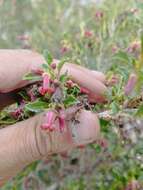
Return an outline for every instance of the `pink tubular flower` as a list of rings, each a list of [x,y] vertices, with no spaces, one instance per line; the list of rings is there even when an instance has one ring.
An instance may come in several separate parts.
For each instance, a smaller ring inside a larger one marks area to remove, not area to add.
[[[44,73],[43,76],[43,83],[42,87],[39,88],[39,93],[43,95],[45,95],[48,91],[50,85],[50,81],[49,77],[47,73]]]
[[[98,19],[102,19],[103,17],[103,12],[99,11],[97,11],[95,15],[96,18]]]
[[[48,90],[49,86],[50,82],[49,84],[49,77],[47,73],[44,73],[43,76],[43,89]]]
[[[88,38],[93,36],[93,32],[89,30],[86,30],[84,33],[84,37],[87,37]]]
[[[41,129],[45,130],[49,130],[51,132],[55,130],[54,126],[53,125],[53,124],[55,117],[53,112],[51,111],[49,111],[46,115],[45,119],[45,123],[41,125]]]
[[[65,115],[63,111],[61,111],[60,114],[59,119],[58,117],[59,121],[59,126],[60,132],[64,132],[63,131],[66,127]]]
[[[124,91],[126,96],[127,95],[128,96],[134,89],[137,82],[137,78],[136,74],[133,73],[131,74],[130,75],[126,85],[125,86]]]

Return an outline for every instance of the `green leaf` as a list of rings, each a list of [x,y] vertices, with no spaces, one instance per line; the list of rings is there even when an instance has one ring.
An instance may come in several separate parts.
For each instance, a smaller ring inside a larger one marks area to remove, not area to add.
[[[64,104],[68,107],[77,103],[77,100],[74,96],[70,95],[64,100]]]
[[[101,151],[101,146],[97,144],[93,144],[89,145],[92,146],[90,147],[94,149],[96,153],[100,153]]]
[[[52,60],[53,62],[53,57],[52,56],[48,50],[44,50],[43,55],[45,58],[49,66],[50,64],[51,66]]]
[[[30,73],[26,74],[23,78],[23,80],[28,80],[37,81],[41,80],[41,76],[39,76],[33,73]]]
[[[112,58],[114,60],[118,60],[124,63],[130,63],[131,62],[131,58],[130,57],[126,52],[120,51],[115,54],[114,55]]]
[[[16,123],[16,120],[12,118],[8,118],[7,120],[7,118],[4,120],[0,120],[0,125],[10,125]]]
[[[67,80],[68,79],[67,72],[66,73],[61,75],[60,77],[60,81],[63,83],[65,83]]]
[[[37,112],[35,113],[43,111],[44,109],[48,108],[48,104],[40,100],[37,100],[37,101],[30,103],[28,103],[25,107],[25,109],[32,112]]]
[[[28,101],[29,99],[29,98],[26,91],[23,90],[17,93],[21,96],[22,99]]]
[[[112,114],[114,114],[118,113],[120,109],[119,110],[119,106],[115,101],[113,102],[112,102],[110,106],[111,106]]]
[[[48,68],[48,64],[42,64],[42,68],[47,71],[49,67]]]
[[[141,117],[143,116],[143,104],[141,104],[138,109],[135,115]]]

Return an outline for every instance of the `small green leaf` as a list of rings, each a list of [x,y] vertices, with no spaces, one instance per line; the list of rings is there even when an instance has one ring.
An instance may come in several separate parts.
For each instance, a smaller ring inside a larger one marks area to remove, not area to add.
[[[49,66],[52,62],[53,60],[53,58],[49,51],[48,50],[44,50],[43,55],[45,58]]]
[[[115,102],[112,102],[110,106],[111,106],[112,114],[115,114],[119,112],[119,108],[118,104],[114,101]]]
[[[131,58],[126,52],[120,51],[115,54],[114,55],[112,59],[114,60],[118,60],[122,62],[123,63],[130,63],[131,62]]]
[[[29,99],[29,98],[26,91],[22,90],[19,92],[18,93],[21,97],[22,99],[28,101]]]
[[[64,83],[66,82],[68,78],[67,73],[63,74],[60,76],[60,80],[63,84]]]
[[[64,103],[67,107],[73,105],[77,103],[77,100],[74,96],[70,95],[64,100]]]
[[[37,100],[37,101],[30,103],[28,103],[25,107],[25,109],[32,112],[37,112],[35,113],[43,111],[44,109],[48,108],[48,104],[40,100]]]
[[[94,149],[96,153],[100,153],[101,151],[101,146],[97,144],[93,144],[89,145],[92,146],[90,147]]]
[[[26,74],[23,78],[23,80],[28,80],[37,81],[41,80],[41,76],[39,76],[33,73],[30,73]]]
[[[141,117],[143,116],[143,104],[141,104],[138,109],[135,115]]]
[[[73,94],[71,95],[78,96],[80,92],[80,89],[78,85],[77,85],[73,87],[71,93]]]
[[[47,71],[49,67],[48,68],[48,64],[42,64],[42,68]]]

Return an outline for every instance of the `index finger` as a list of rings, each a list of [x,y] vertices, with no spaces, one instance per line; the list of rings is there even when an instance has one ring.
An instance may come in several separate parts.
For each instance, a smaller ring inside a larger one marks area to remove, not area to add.
[[[22,87],[28,84],[28,81],[24,81],[21,79],[25,76],[24,75],[31,71],[33,67],[40,67],[45,61],[43,57],[39,54],[35,52],[28,50],[22,50],[18,49],[20,50],[0,50],[0,93],[9,92],[21,87]]]
[[[0,87],[0,92],[8,92],[13,90],[24,86],[28,84],[28,81],[24,81],[22,80],[23,76],[29,72],[33,69],[40,69],[42,65],[45,61],[42,55],[38,54],[38,53],[27,50],[0,50],[0,65],[1,63],[0,72],[0,82],[1,80]],[[63,66],[62,72],[68,71],[68,75],[70,75],[71,79],[80,85],[92,92],[98,95],[104,95],[106,88],[104,84],[102,82],[104,77],[100,72],[100,75],[98,71],[98,73],[92,72],[87,69],[80,66],[68,63]]]

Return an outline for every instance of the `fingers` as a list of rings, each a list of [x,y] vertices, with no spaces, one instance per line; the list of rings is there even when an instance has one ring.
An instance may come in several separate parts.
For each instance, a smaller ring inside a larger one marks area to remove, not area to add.
[[[90,70],[84,67],[74,64],[70,64],[71,66],[78,70],[82,70],[86,75],[88,73],[90,76],[92,72],[92,76],[93,76],[98,80],[103,83],[105,83],[105,75],[101,72],[93,70]]]
[[[0,92],[8,92],[17,88],[23,87],[23,86],[27,84],[27,81],[23,81],[22,79],[24,76],[26,74],[31,71],[32,67],[34,70],[35,66],[36,68],[41,66],[42,63],[44,63],[44,59],[40,54],[27,50],[0,50]]]
[[[32,70],[40,69],[43,62],[44,63],[45,62],[44,58],[39,54],[28,50],[0,50],[0,61],[1,65],[0,70],[0,81],[2,81],[0,84],[0,92],[7,92],[23,86],[27,84],[27,81],[22,80],[23,76]],[[91,71],[87,69],[77,65],[71,64],[65,64],[64,68],[63,66],[63,71],[68,70],[69,75],[71,75],[72,79],[80,85],[88,89],[93,91],[93,93],[102,94],[103,94],[106,89],[106,87],[101,83],[105,81],[105,77],[102,73],[95,71]]]
[[[106,81],[106,78],[104,74],[101,72],[93,70],[92,71],[88,70],[91,72],[92,72],[92,73],[95,77],[96,78],[103,83],[107,82]]]
[[[98,95],[99,96],[103,96],[103,98],[106,91],[107,90],[105,85],[101,82],[105,80],[105,76],[98,72],[92,72],[89,70],[73,64],[66,64],[63,66],[62,73],[63,73],[67,71],[69,76],[70,76],[73,81],[77,83],[81,86],[87,89],[94,94]],[[100,81],[99,79],[100,77]]]
[[[22,79],[24,75],[33,70],[36,70],[41,69],[41,66],[45,61],[43,57],[37,53],[27,50],[0,50],[0,60],[1,64],[0,71],[0,81],[2,81],[0,84],[0,93],[5,93],[24,86],[28,84],[30,82],[28,81],[23,81]],[[71,76],[72,80],[79,84],[80,86],[85,88],[89,90],[94,96],[91,97],[95,101],[99,102],[99,99],[104,99],[104,95],[106,91],[106,88],[104,84],[105,80],[105,76],[101,72],[95,71],[90,71],[90,70],[80,66],[68,63],[63,66],[62,72],[64,72],[67,70],[69,75]]]

